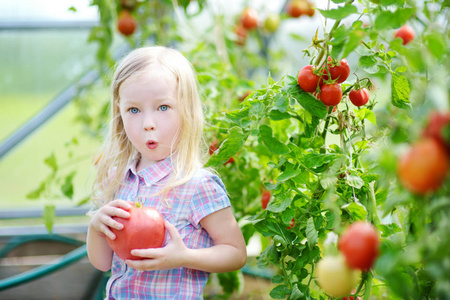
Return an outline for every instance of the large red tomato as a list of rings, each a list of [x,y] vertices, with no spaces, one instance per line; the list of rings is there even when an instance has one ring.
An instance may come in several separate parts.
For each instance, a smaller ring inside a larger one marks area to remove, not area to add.
[[[315,92],[320,79],[319,75],[314,74],[314,66],[312,65],[308,65],[304,67],[299,71],[298,79],[298,83],[299,85],[302,89],[303,90],[307,92]]]
[[[367,271],[371,268],[377,257],[379,252],[379,238],[376,230],[374,226],[367,222],[357,221],[349,226],[340,238],[339,240],[338,247],[345,257],[347,264],[350,268],[357,269],[364,271]]]
[[[114,240],[107,238],[108,243],[114,252],[123,260],[130,259],[138,260],[144,258],[131,255],[130,251],[134,249],[140,249],[157,248],[162,247],[165,239],[165,231],[164,220],[161,214],[156,209],[148,207],[138,207],[134,206],[128,211],[131,214],[129,219],[114,217],[114,219],[124,225],[122,230],[111,229],[116,236]]]
[[[340,255],[336,256],[326,256],[319,261],[316,266],[316,277],[320,287],[325,291],[325,293],[333,297],[342,297],[348,295],[359,281],[359,271],[350,269],[346,264],[344,258]]]
[[[409,25],[405,25],[403,26],[395,32],[395,38],[401,38],[403,41],[403,45],[405,45],[412,41],[415,37],[415,33],[413,29]]]
[[[425,127],[422,133],[422,137],[427,138],[425,137],[430,137],[435,139],[446,147],[446,149],[450,154],[450,139],[445,136],[444,130],[448,130],[450,133],[450,112],[443,113],[436,111],[434,111],[430,114],[428,122]]]
[[[446,177],[449,167],[449,157],[443,145],[433,138],[425,138],[412,145],[412,146],[407,153],[400,158],[398,166],[398,175],[400,180],[404,187],[414,193],[421,195],[434,191],[440,188]]]
[[[366,104],[369,100],[369,91],[365,88],[361,88],[363,89],[354,90],[350,91],[349,96],[350,101],[356,106],[362,106]]]
[[[341,86],[338,82],[333,84],[323,84],[321,88],[320,99],[325,105],[330,106],[334,106],[338,105],[341,101],[343,93],[342,90]]]

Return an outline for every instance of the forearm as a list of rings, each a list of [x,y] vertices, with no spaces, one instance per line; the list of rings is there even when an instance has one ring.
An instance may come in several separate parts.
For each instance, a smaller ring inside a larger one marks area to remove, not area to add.
[[[108,271],[111,267],[113,252],[108,243],[104,235],[89,227],[87,238],[87,250],[89,259],[92,265],[96,268],[102,271]]]
[[[225,244],[220,244],[209,248],[195,249],[187,249],[184,261],[185,261],[184,266],[188,268],[200,270],[215,273],[220,273],[234,271],[242,268],[245,264],[247,259],[246,250],[237,248],[231,245]]]

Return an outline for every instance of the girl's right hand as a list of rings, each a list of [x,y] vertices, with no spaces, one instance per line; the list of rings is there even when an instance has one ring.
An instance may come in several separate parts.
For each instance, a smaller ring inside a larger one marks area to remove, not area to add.
[[[113,240],[115,239],[115,234],[111,230],[111,228],[119,230],[123,229],[123,225],[119,222],[113,219],[113,217],[118,217],[128,219],[131,215],[127,212],[132,208],[131,204],[126,201],[117,199],[119,200],[114,200],[105,205],[96,211],[92,218],[90,222],[90,227],[100,234],[108,237]]]

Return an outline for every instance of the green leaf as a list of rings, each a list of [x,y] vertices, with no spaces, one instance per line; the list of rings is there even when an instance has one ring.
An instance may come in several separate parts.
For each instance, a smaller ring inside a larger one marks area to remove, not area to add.
[[[48,232],[51,234],[52,232],[52,228],[54,223],[55,217],[55,206],[53,205],[45,205],[43,212],[43,217],[44,223]]]
[[[369,74],[376,74],[379,70],[380,69],[378,65],[377,67],[377,60],[376,55],[370,55],[366,56],[361,56],[359,60],[359,67]]]
[[[309,247],[311,249],[317,244],[318,240],[318,233],[315,227],[313,218],[311,217],[307,220],[306,231],[306,237],[308,241]]]
[[[270,245],[262,252],[261,253],[257,260],[257,264],[258,268],[264,269],[264,268],[268,267],[270,263],[272,263],[276,265],[278,265],[279,258],[280,254],[276,250],[274,244]]]
[[[362,108],[354,110],[356,117],[362,120],[366,119],[375,125],[377,124],[376,120],[376,116],[374,112],[365,107]]]
[[[268,205],[266,209],[268,211],[278,213],[282,212],[291,205],[293,199],[289,195],[281,194],[283,195],[278,195],[271,200]]]
[[[353,30],[349,33],[348,40],[345,46],[344,52],[341,56],[346,57],[352,52],[360,45],[361,41],[365,36],[365,35],[364,31],[359,28]]]
[[[302,90],[299,86],[296,79],[294,77],[292,81],[288,87],[287,94],[294,98],[302,107],[314,116],[321,119],[325,117],[327,113],[327,109],[326,105],[319,101],[310,94]]]
[[[249,110],[251,110],[247,107],[244,107],[243,109],[231,111],[225,114],[225,117],[230,121],[238,125],[241,125],[241,120],[248,117],[249,115]]]
[[[227,138],[223,142],[218,150],[213,153],[210,158],[206,165],[210,167],[217,167],[222,165],[228,161],[230,157],[231,157],[237,153],[245,142],[249,134],[244,134],[239,126],[234,126],[229,130]]]
[[[65,178],[64,183],[61,187],[61,190],[62,192],[67,198],[72,199],[73,199],[74,188],[73,185],[73,177],[75,176],[76,172],[77,171],[74,171],[71,173]]]
[[[53,152],[51,155],[44,160],[44,163],[52,169],[54,173],[57,172],[58,168],[58,167],[55,154]]]
[[[289,288],[287,286],[283,285],[278,285],[280,286],[277,286],[269,292],[271,298],[272,297],[274,299],[286,299],[286,298],[291,292]]]
[[[45,191],[46,187],[46,181],[42,182],[40,186],[36,189],[32,191],[26,195],[26,198],[32,200],[40,198],[41,194]]]
[[[343,207],[352,217],[355,220],[366,220],[367,215],[367,211],[365,207],[360,203],[352,202],[352,203]]]
[[[266,125],[262,125],[260,126],[259,127],[259,131],[258,136],[261,138],[262,142],[272,153],[280,155],[286,154],[290,152],[289,147],[282,143],[277,139],[273,137],[272,129],[268,126]]]
[[[293,300],[304,299],[304,295],[299,289],[297,284],[295,284],[293,288],[292,292],[288,300]]]
[[[346,176],[346,183],[350,186],[355,187],[353,188],[359,189],[364,186],[364,182],[360,177],[356,175],[351,174]]]
[[[294,165],[290,163],[286,163],[286,167],[284,171],[278,176],[277,181],[283,182],[300,174],[301,170],[295,167]]]
[[[242,279],[240,275],[240,271],[236,271],[223,273],[219,273],[217,274],[220,285],[222,288],[224,293],[230,296],[233,292],[238,290],[242,283]]]
[[[439,61],[443,56],[448,48],[446,43],[446,39],[442,38],[442,36],[438,33],[434,33],[425,36],[425,40],[429,50]]]
[[[352,14],[356,13],[358,12],[356,7],[350,4],[346,4],[345,6],[341,6],[336,9],[328,10],[326,10],[318,9],[325,18],[333,19],[336,20],[340,20],[345,18]]]
[[[415,13],[415,8],[405,8],[403,9],[398,9],[393,12],[389,10],[384,10],[380,12],[375,21],[375,28],[379,30],[393,28],[398,28],[405,24]]]
[[[393,105],[399,108],[406,109],[410,107],[410,103],[409,96],[410,91],[409,84],[405,76],[404,76],[400,74],[392,73],[391,89],[392,95],[392,101]]]

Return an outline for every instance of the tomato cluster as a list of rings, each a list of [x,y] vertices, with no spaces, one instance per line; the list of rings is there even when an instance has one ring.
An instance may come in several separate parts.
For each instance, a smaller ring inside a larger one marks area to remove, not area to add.
[[[329,57],[328,58],[326,66],[318,67],[311,65],[304,66],[299,72],[297,79],[300,88],[306,92],[311,93],[328,106],[336,106],[341,102],[343,95],[341,84],[346,81],[350,74],[350,66],[345,58],[339,61],[336,61]],[[361,86],[359,80],[349,93],[349,100],[356,106],[362,106],[368,103],[369,99],[369,92],[367,88]]]
[[[379,238],[375,227],[370,223],[361,221],[357,221],[349,226],[339,239],[338,246],[340,253],[338,256],[327,256],[320,260],[317,266],[317,280],[322,289],[329,295],[335,297],[342,297],[348,295],[358,282],[360,271],[368,272],[371,269],[379,253]]]
[[[450,163],[449,152],[450,154],[450,141],[449,137],[450,129],[450,112],[442,114],[438,112],[432,112],[429,119],[422,133],[420,140],[411,145],[409,149],[399,160],[397,172],[400,181],[404,187],[413,193],[419,195],[423,195],[437,191],[443,184],[448,174]]]

